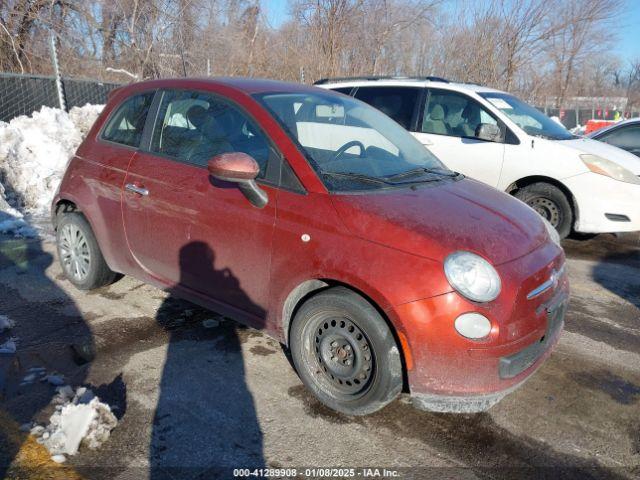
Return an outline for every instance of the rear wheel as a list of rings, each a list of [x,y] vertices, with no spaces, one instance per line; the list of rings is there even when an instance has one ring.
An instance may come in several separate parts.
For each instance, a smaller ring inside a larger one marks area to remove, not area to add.
[[[573,215],[571,206],[565,194],[557,186],[542,182],[537,182],[519,189],[514,196],[519,199],[531,207],[550,223],[558,232],[561,238],[566,238],[571,231],[573,220]]]
[[[402,368],[400,355],[393,336],[384,320],[372,305],[354,292],[343,287],[335,287],[314,296],[303,305],[295,316],[291,329],[290,342],[292,358],[296,369],[303,382],[322,403],[335,410],[350,415],[365,415],[380,409],[397,397],[402,388]]]
[[[58,256],[63,271],[68,280],[81,290],[91,290],[112,283],[117,275],[109,269],[100,250],[92,230],[87,220],[81,213],[76,212],[62,213],[58,219],[58,223],[56,235]]]

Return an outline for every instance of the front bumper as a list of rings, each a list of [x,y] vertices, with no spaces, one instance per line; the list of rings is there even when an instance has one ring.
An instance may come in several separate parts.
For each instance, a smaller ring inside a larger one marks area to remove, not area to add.
[[[608,233],[640,231],[640,185],[621,182],[599,174],[589,172],[564,179],[563,182],[572,193],[577,204],[577,218],[574,228],[577,232],[590,233]]]
[[[560,275],[553,287],[534,298],[526,298],[528,294],[550,276],[551,272],[563,271],[564,257],[555,246],[547,245],[507,265],[496,267],[503,279],[503,290],[497,300],[488,305],[478,304],[468,301],[455,292],[398,306],[394,311],[402,325],[400,337],[407,340],[402,344],[407,358],[409,386],[416,406],[433,411],[470,412],[486,410],[519,386],[537,370],[551,353],[559,338],[568,301],[569,289],[566,271]],[[476,341],[464,338],[455,331],[453,326],[456,316],[469,311],[478,311],[492,321],[492,330],[486,340]]]

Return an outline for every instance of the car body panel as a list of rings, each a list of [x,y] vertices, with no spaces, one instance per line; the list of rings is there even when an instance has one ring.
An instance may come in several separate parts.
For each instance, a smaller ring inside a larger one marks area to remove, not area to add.
[[[377,195],[333,195],[333,199],[340,216],[354,235],[407,252],[442,262],[452,252],[451,243],[455,244],[457,249],[470,251],[491,260],[493,264],[498,265],[525,255],[547,240],[546,230],[534,211],[525,205],[496,190],[490,190],[475,180],[465,179],[443,185],[433,184],[411,189],[393,190]],[[455,203],[462,207],[453,216],[448,206]]]

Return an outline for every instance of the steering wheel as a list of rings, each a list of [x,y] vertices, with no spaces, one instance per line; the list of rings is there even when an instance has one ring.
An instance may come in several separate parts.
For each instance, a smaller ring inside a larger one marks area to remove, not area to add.
[[[334,161],[341,157],[346,151],[355,146],[360,147],[360,153],[359,157],[362,158],[364,153],[366,149],[362,142],[355,140],[348,142],[339,148],[335,153],[331,159],[331,161]]]

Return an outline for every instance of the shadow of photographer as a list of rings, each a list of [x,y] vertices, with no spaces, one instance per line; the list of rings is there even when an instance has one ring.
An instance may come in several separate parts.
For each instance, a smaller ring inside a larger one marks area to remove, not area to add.
[[[223,322],[212,328],[204,328],[200,323],[181,328],[176,326],[175,319],[192,305],[179,299],[179,288],[174,288],[157,311],[156,318],[158,323],[169,331],[170,338],[159,388],[159,397],[154,417],[150,451],[150,479],[177,478],[220,478],[230,476],[232,468],[259,468],[264,466],[261,431],[252,395],[247,384],[245,368],[237,325],[231,322]],[[185,276],[219,287],[221,292],[233,292],[233,298],[251,306],[253,311],[265,311],[243,292],[237,279],[229,269],[215,270],[215,254],[205,242],[192,242],[182,247],[179,258],[181,271],[180,284],[188,283]]]

